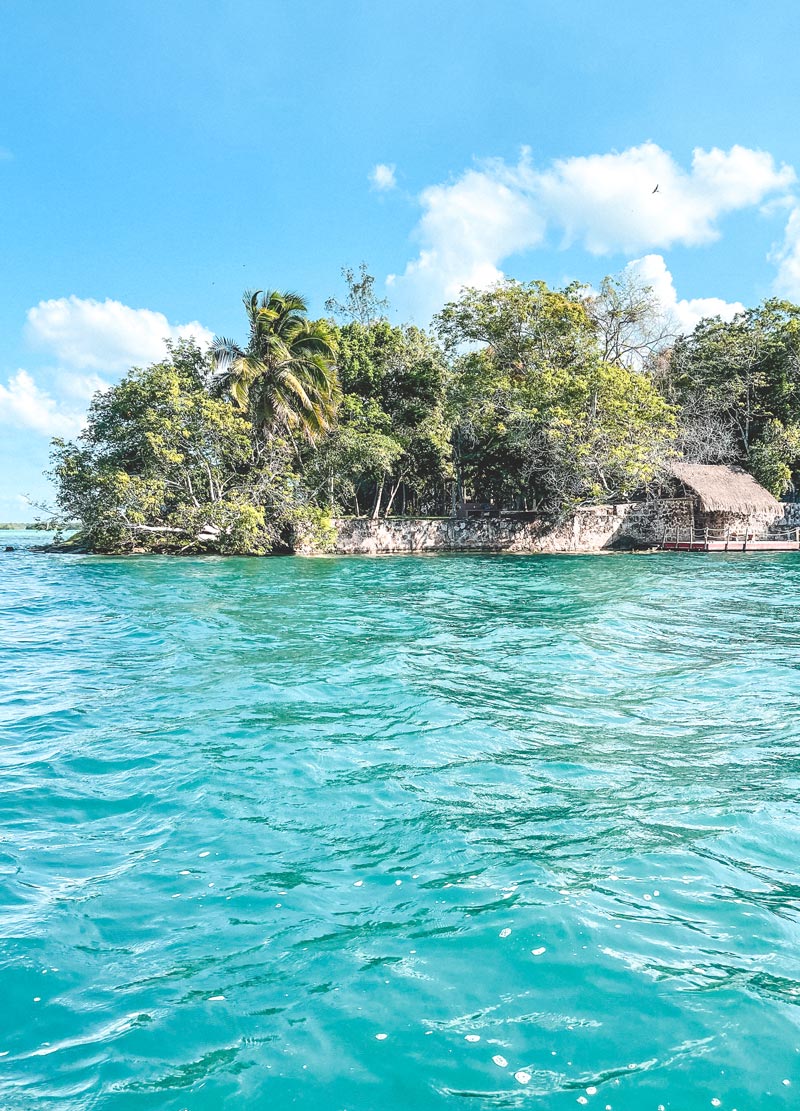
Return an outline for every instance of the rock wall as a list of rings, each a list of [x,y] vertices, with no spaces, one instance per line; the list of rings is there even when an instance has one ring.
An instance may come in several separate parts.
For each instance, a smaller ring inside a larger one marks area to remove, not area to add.
[[[782,533],[800,528],[800,504],[792,503],[784,503],[777,512],[764,512],[750,515],[720,511],[695,514],[695,523],[697,530],[707,527],[711,530],[728,531],[733,535],[740,535],[747,532],[756,537]]]
[[[687,499],[655,501],[584,507],[566,520],[543,518],[524,520],[502,517],[461,520],[449,518],[352,518],[336,520],[337,539],[334,549],[339,554],[371,554],[450,551],[569,552],[590,552],[616,548],[627,549],[652,547],[660,542],[667,528],[692,526],[692,503]]]

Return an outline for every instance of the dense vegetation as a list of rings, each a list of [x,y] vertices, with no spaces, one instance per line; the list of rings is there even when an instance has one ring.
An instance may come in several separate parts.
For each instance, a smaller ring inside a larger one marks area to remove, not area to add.
[[[327,302],[328,320],[310,320],[302,296],[280,291],[245,293],[246,340],[218,338],[207,353],[186,341],[171,347],[164,362],[130,371],[118,385],[94,396],[85,429],[76,442],[54,441],[53,466],[59,513],[82,522],[82,541],[96,550],[202,550],[263,553],[291,549],[306,540],[323,547],[332,537],[331,519],[338,515],[451,514],[472,501],[496,511],[535,511],[560,515],[577,506],[659,489],[669,459],[741,463],[778,496],[792,489],[800,464],[800,308],[774,299],[728,323],[706,319],[689,336],[675,336],[649,290],[626,279],[606,279],[598,292],[576,285],[554,291],[541,282],[505,282],[487,291],[467,289],[435,317],[431,330],[389,324],[365,266],[357,273],[346,271],[347,299]]]

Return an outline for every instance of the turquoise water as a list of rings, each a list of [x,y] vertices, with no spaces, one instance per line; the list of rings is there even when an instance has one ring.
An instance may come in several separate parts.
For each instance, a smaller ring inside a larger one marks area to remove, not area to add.
[[[348,1111],[610,1107],[613,1111],[794,1108],[800,1095],[800,651],[800,558],[791,552],[742,556],[424,557],[325,559],[105,559],[16,552],[0,555],[1,898],[0,1107],[110,1111],[315,1108]]]

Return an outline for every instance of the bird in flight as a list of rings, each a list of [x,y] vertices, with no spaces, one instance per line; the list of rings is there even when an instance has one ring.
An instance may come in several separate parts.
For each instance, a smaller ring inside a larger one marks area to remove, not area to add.
[[[657,184],[653,190],[652,193],[654,194],[658,191],[659,187],[659,184]]]

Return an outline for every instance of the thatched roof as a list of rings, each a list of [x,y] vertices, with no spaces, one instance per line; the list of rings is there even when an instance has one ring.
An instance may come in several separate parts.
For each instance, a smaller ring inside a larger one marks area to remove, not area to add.
[[[689,493],[697,496],[702,512],[718,511],[743,514],[754,514],[780,510],[780,503],[748,473],[739,466],[674,463],[670,468],[672,473],[683,485]]]

